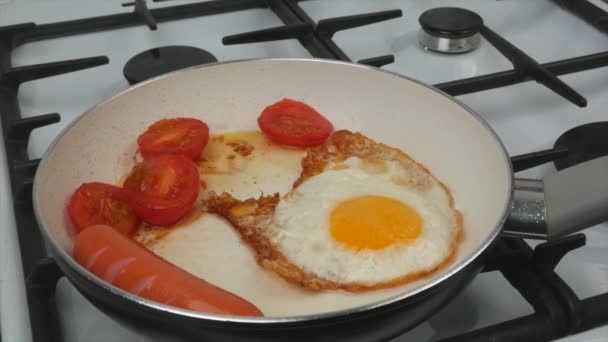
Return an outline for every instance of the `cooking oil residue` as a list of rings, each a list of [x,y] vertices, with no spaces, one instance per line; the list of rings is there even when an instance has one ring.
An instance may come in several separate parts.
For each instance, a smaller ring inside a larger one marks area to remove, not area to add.
[[[257,197],[262,193],[287,192],[301,170],[301,161],[306,153],[304,149],[292,148],[279,145],[271,141],[261,131],[240,131],[212,136],[201,158],[195,161],[199,168],[201,176],[203,191],[213,191],[217,193],[227,192],[238,198]]]
[[[184,217],[173,225],[165,226],[157,226],[151,225],[145,222],[140,223],[140,224],[133,236],[134,240],[143,245],[148,247],[153,244],[166,237],[172,232],[177,229],[188,226],[200,218],[203,214],[199,204],[197,203]]]

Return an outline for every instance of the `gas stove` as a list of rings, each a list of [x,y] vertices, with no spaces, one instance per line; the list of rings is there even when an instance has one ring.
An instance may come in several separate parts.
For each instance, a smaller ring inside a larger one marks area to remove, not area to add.
[[[554,171],[608,153],[606,113],[608,106],[608,4],[604,1],[498,1],[476,0],[444,1],[386,0],[223,0],[201,1],[165,0],[147,1],[86,1],[0,0],[0,110],[4,147],[0,153],[0,260],[0,330],[3,341],[173,341],[173,336],[142,337],[111,320],[81,296],[46,255],[31,209],[31,183],[37,162],[56,135],[86,109],[137,82],[160,73],[195,64],[251,58],[322,58],[346,60],[376,66],[423,81],[455,96],[486,119],[506,145],[518,177],[539,178]],[[426,322],[392,341],[545,341],[605,341],[608,335],[608,296],[608,223],[550,244],[504,237],[492,252],[489,264],[467,289]],[[459,12],[436,9],[443,6],[458,6]]]

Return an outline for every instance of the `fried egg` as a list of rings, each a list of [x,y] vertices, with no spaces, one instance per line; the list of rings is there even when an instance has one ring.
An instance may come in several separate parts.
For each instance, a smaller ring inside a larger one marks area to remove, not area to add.
[[[278,194],[243,201],[235,199],[230,194],[212,195],[202,203],[206,209],[224,217],[238,230],[242,237],[254,250],[258,263],[289,281],[311,290],[340,289],[355,291],[395,286],[429,274],[448,262],[455,251],[461,232],[461,220],[448,189],[427,170],[401,151],[375,142],[357,133],[338,131],[324,145],[310,149],[302,162],[302,173],[290,191],[281,198]]]

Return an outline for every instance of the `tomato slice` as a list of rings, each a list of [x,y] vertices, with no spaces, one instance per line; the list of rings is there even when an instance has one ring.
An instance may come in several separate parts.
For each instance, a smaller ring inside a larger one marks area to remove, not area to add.
[[[160,154],[181,154],[191,159],[197,158],[201,153],[207,144],[209,139],[209,128],[203,121],[192,118],[174,118],[170,119],[163,119],[153,124],[142,134],[138,138],[138,144],[140,152],[144,158]]]
[[[79,232],[90,226],[101,224],[108,225],[120,232],[126,235],[131,234],[140,222],[140,220],[133,210],[129,207],[124,193],[121,188],[112,185],[96,182],[91,183],[84,183],[73,193],[68,206],[68,215],[71,221]]]
[[[265,108],[258,119],[258,123],[262,131],[272,140],[281,144],[299,147],[304,147],[317,145],[322,143],[329,137],[333,130],[333,126],[329,121],[313,108],[302,102],[296,101],[289,99],[284,99]]]
[[[127,177],[123,186],[127,201],[136,213],[145,221],[154,225],[168,225],[176,222],[192,209],[200,190],[200,177],[196,165],[189,159],[181,155],[164,154],[150,157],[135,166]]]

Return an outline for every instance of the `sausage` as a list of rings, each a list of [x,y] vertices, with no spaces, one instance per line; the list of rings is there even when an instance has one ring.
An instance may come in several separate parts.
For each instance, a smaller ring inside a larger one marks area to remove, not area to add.
[[[160,303],[195,311],[218,314],[248,316],[263,316],[262,312],[253,304],[238,296],[192,275],[154,254],[142,246],[108,226],[102,225],[97,225],[86,228],[78,235],[75,241],[73,253],[75,260],[84,267],[102,279],[124,290],[134,294]]]

